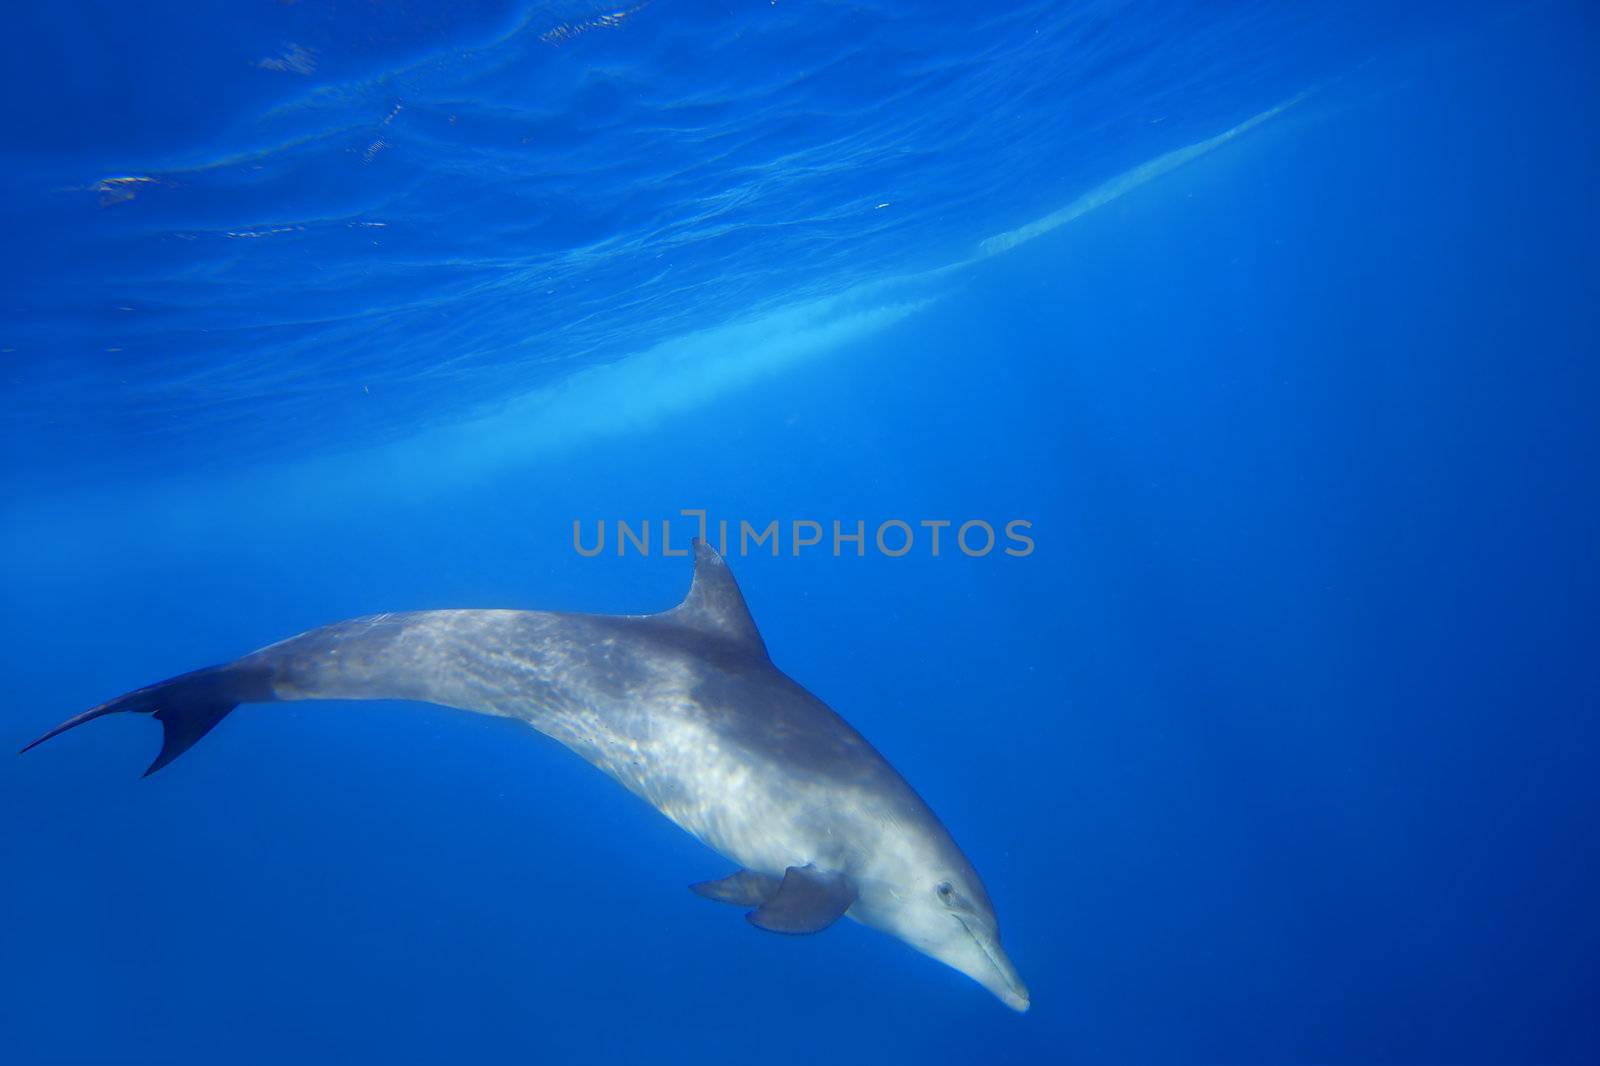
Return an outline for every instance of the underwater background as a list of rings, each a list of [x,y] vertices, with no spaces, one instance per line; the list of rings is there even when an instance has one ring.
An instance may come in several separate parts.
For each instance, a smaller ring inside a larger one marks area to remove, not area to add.
[[[1017,1016],[958,973],[852,922],[807,939],[769,936],[684,889],[729,865],[553,742],[519,725],[421,705],[304,703],[242,708],[178,763],[142,782],[158,733],[143,716],[102,719],[0,769],[0,1057],[9,1062],[1590,1062],[1599,1060],[1596,792],[1598,473],[1597,13],[1591,4],[875,3],[157,3],[18,6],[1,44],[0,162],[4,731],[14,745],[109,697],[345,617],[401,609],[492,607],[638,613],[669,608],[688,587],[686,559],[615,549],[615,522],[782,522],[783,551],[729,555],[775,662],[856,725],[931,803],[983,876],[1034,1006]],[[922,521],[1030,522],[1031,554],[931,552]],[[902,558],[876,550],[872,531],[899,519],[919,534]],[[867,529],[866,551],[832,552],[831,523]],[[792,553],[793,521],[818,521],[824,544]],[[604,520],[614,539],[592,559],[573,546]]]

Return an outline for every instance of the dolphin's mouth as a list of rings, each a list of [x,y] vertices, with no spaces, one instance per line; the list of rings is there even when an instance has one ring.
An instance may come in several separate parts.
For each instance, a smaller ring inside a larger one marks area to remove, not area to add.
[[[988,985],[991,991],[1011,1008],[1019,1012],[1026,1012],[1031,1005],[1030,995],[1010,961],[993,937],[980,935],[964,917],[956,913],[955,917],[965,931],[983,951],[999,981]]]

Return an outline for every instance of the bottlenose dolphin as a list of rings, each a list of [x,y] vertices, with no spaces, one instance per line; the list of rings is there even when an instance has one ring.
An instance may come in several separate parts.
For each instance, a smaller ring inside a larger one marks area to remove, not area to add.
[[[175,760],[240,704],[307,699],[412,699],[525,722],[585,758],[741,869],[725,878],[689,886],[703,897],[752,908],[745,917],[758,928],[789,934],[817,933],[844,916],[885,931],[976,980],[1014,1010],[1026,1011],[1030,996],[1002,947],[993,907],[979,876],[931,809],[856,730],[772,663],[731,571],[714,549],[696,539],[694,576],[680,605],[652,616],[612,616],[502,610],[450,610],[384,614],[316,628],[228,663],[185,674],[104,702],[50,730],[23,751],[87,721],[116,712],[150,713],[164,728],[163,746],[145,776]]]

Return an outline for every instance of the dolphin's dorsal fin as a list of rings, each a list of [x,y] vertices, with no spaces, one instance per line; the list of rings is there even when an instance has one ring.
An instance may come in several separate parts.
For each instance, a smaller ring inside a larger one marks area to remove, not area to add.
[[[672,623],[720,637],[742,646],[764,658],[767,654],[763,641],[730,569],[719,553],[702,539],[696,538],[693,542],[695,565],[691,586],[684,600],[661,617]]]

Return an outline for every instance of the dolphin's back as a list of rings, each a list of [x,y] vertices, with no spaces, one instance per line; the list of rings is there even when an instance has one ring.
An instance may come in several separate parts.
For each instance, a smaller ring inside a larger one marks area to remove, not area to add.
[[[275,699],[384,699],[421,701],[491,715],[520,718],[539,725],[579,705],[627,683],[626,672],[605,666],[614,651],[596,643],[596,627],[587,616],[504,610],[445,610],[386,614],[351,620],[311,630],[247,656],[234,665],[255,669],[269,677]]]

